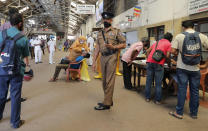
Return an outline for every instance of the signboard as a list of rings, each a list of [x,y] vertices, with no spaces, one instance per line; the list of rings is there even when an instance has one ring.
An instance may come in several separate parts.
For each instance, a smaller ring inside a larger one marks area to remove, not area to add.
[[[208,0],[189,0],[189,8],[188,6],[189,10],[188,8],[189,11],[190,16],[192,14],[194,14],[202,12],[208,11]]]
[[[95,14],[95,5],[87,5],[81,4],[83,5],[77,5],[77,12],[75,13],[80,14]]]
[[[100,22],[102,18],[101,14],[103,13],[103,1],[99,2],[101,1],[97,1],[96,6],[96,23]]]

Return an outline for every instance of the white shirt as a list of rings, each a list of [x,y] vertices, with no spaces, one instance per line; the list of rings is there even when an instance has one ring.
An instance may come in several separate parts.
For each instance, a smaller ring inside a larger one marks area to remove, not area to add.
[[[94,39],[91,37],[90,36],[87,40],[87,44],[90,43],[90,48],[89,46],[91,52],[92,50],[93,52],[94,46]]]
[[[49,41],[48,42],[49,50],[51,51],[55,51],[56,41],[55,40],[51,40]]]
[[[40,45],[36,46],[34,45],[39,44],[41,44],[41,40],[37,39],[31,41],[32,46],[36,47],[34,48],[37,49],[41,48]]]

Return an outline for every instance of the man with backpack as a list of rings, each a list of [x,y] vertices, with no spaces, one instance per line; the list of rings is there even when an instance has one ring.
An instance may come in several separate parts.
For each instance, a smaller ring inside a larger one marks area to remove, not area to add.
[[[11,28],[12,26],[9,20],[8,22],[7,22],[2,25],[1,24],[0,31],[4,31],[3,30]],[[19,12],[17,8],[10,8],[8,12],[8,14],[10,17],[14,14]],[[7,98],[7,102],[11,101],[10,100],[10,93],[8,92]],[[23,102],[27,100],[27,98],[21,98],[21,102]],[[23,35],[23,32],[22,33]]]
[[[28,41],[26,37],[21,34],[21,32],[23,29],[23,18],[21,14],[17,13],[14,13],[10,18],[10,22],[12,26],[12,27],[6,30],[3,30],[0,34],[0,52],[1,56],[0,67],[0,121],[3,117],[3,112],[5,107],[7,94],[9,85],[11,85],[10,94],[11,92],[11,118],[10,122],[12,128],[19,128],[23,123],[24,125],[24,120],[20,120],[21,104],[21,91],[22,87],[23,77],[25,70],[25,66],[29,66],[29,59],[28,61],[29,52]],[[23,58],[25,60],[25,64],[23,60]]]
[[[182,33],[176,36],[176,37],[172,44],[172,54],[178,56],[177,63],[177,72],[176,72],[178,80],[178,100],[175,112],[170,112],[169,114],[179,119],[183,119],[183,111],[186,97],[186,93],[188,84],[189,82],[190,92],[190,100],[189,105],[190,111],[190,115],[193,119],[197,119],[198,110],[199,102],[199,96],[200,74],[200,70],[199,66],[201,59],[201,54],[202,46],[203,46],[208,49],[208,40],[207,36],[195,31],[194,28],[194,23],[190,21],[182,22],[182,26],[185,32]]]
[[[156,92],[155,100],[155,104],[160,104],[162,93],[162,82],[164,74],[164,67],[163,67],[166,60],[166,58],[168,58],[170,57],[171,47],[171,42],[173,37],[171,33],[167,33],[164,35],[164,39],[162,39],[159,41],[153,44],[147,51],[147,57],[148,55],[147,64],[147,75],[145,91],[146,101],[149,102],[150,102],[151,96],[151,87],[153,79],[154,77],[156,87],[155,88],[155,94]]]

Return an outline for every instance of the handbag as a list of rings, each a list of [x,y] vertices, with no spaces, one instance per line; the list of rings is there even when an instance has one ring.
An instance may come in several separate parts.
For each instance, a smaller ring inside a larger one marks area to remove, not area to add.
[[[160,62],[164,57],[165,59],[165,56],[162,50],[157,49],[158,43],[159,43],[158,41],[155,47],[155,52],[153,54],[152,59],[156,61],[156,62]]]

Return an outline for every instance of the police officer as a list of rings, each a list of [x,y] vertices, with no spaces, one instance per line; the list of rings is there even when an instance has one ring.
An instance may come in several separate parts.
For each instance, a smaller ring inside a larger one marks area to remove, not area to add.
[[[95,50],[95,54],[93,62],[94,63],[95,63],[99,53],[101,53],[101,64],[103,79],[104,100],[102,103],[98,103],[98,106],[95,107],[95,110],[108,110],[113,104],[113,95],[115,80],[115,75],[117,59],[117,54],[119,49],[122,49],[126,47],[125,41],[126,41],[120,30],[112,27],[112,25],[111,25],[113,21],[112,18],[115,16],[111,13],[107,12],[103,12],[102,15],[104,27],[104,29],[99,32],[97,39],[97,45]],[[95,64],[94,64],[93,65],[93,69],[95,69]]]

